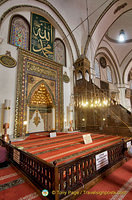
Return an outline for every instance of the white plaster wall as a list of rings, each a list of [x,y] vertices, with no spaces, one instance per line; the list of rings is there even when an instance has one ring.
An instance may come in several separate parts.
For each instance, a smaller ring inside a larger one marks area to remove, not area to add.
[[[106,67],[105,69],[101,67],[100,68],[101,80],[107,82],[107,78]]]
[[[64,105],[64,122],[68,123],[67,120],[68,113],[67,110],[67,106],[69,106],[70,102],[70,96],[71,92],[70,87],[70,82],[68,83],[63,82],[63,88],[64,94],[63,98],[65,99],[63,99]],[[63,68],[63,73],[66,72],[67,72],[67,74],[69,77],[70,78],[69,70],[67,68]]]
[[[3,125],[4,111],[4,105],[2,101],[0,101],[0,135],[1,137],[4,132],[3,127]]]
[[[68,108],[71,102],[70,101],[70,97],[72,93],[73,95],[73,67],[71,67],[72,60],[71,57],[70,52],[65,42],[66,41],[63,41],[66,47],[66,66],[63,66],[63,75],[66,72],[70,79],[70,82],[68,83],[63,82],[63,94],[64,92],[63,100],[64,110],[63,108],[64,114],[64,127],[66,123],[67,124],[68,124],[70,119],[69,116],[69,115],[68,111],[67,106]],[[55,32],[55,38],[59,38],[63,40],[63,38],[57,29]]]
[[[66,41],[64,40],[62,39],[64,39],[61,34],[60,34],[58,30],[56,30],[55,33],[55,38],[59,38],[64,42],[66,49],[66,66],[63,66],[63,75],[66,72],[70,79],[70,82],[68,83],[63,82],[63,94],[64,94],[63,98],[63,102],[64,108],[63,107],[64,117],[64,126],[70,122],[68,122],[69,120],[68,118],[69,114],[67,108],[70,104],[70,97],[73,92],[73,81],[72,83],[73,77],[73,68],[71,66],[72,60],[69,48],[67,45]]]
[[[11,100],[11,104],[10,108],[11,106],[10,113],[10,123],[8,131],[7,131],[9,135],[13,134],[14,124],[14,119],[15,107],[15,103],[16,87],[16,67],[14,68],[10,68],[10,69],[5,67],[1,65],[0,66],[0,103],[1,101],[3,105],[6,98],[7,99]],[[2,124],[2,121],[1,122]]]
[[[118,92],[118,90],[117,86],[111,83],[109,83],[109,88],[111,93],[112,91],[115,92],[113,91]]]
[[[48,2],[51,2],[56,8],[60,13],[66,21],[67,23],[70,27],[72,32],[76,39],[76,41],[78,45],[80,53],[81,55],[81,49],[85,50],[84,49],[84,48],[87,36],[88,31],[87,22],[86,20],[83,24],[82,22],[87,16],[86,4],[84,2],[83,4],[81,0],[60,1],[62,0],[53,1],[55,0],[51,0]],[[68,40],[70,39],[70,35],[68,33]],[[81,24],[76,30],[75,28],[80,24]]]
[[[95,78],[94,80],[94,84],[98,86],[100,89],[100,79],[99,78]]]
[[[117,86],[119,87],[118,88],[120,92],[119,93],[120,100],[120,104],[124,106],[127,110],[131,111],[130,99],[126,98],[125,97],[125,91],[127,87],[127,85],[125,84],[121,84]]]

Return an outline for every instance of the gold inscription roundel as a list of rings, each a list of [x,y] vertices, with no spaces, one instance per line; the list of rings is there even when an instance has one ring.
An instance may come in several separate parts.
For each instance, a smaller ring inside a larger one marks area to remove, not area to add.
[[[0,63],[5,66],[11,68],[15,67],[16,66],[16,62],[15,59],[10,56],[6,55],[0,55]]]

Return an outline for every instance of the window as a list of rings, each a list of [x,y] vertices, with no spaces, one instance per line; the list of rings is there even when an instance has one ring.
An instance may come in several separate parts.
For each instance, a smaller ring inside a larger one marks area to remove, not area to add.
[[[82,78],[82,72],[79,70],[77,74],[77,80],[83,79]]]
[[[112,82],[112,75],[111,70],[109,66],[107,66],[107,78],[108,82]]]
[[[59,39],[55,39],[54,46],[54,55],[55,61],[63,65],[64,66],[66,66],[66,52],[64,43]]]
[[[130,80],[130,89],[132,89],[132,80]]]
[[[29,25],[26,19],[25,20],[22,16],[18,15],[16,15],[12,18],[10,26],[10,34],[9,43],[22,48],[27,50],[28,48],[29,50]]]
[[[95,60],[95,77],[100,78],[100,71],[99,64],[97,60]]]
[[[88,82],[89,80],[89,74],[87,70],[86,70],[85,74],[85,78]]]

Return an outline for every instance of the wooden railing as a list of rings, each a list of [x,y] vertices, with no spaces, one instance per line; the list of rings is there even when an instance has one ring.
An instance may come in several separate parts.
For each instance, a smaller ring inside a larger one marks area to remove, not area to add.
[[[123,139],[121,142],[107,148],[105,148],[87,155],[78,158],[73,160],[70,162],[62,164],[57,166],[57,163],[54,161],[53,165],[36,157],[29,153],[22,151],[18,149],[12,145],[1,140],[6,147],[8,151],[9,160],[25,174],[37,187],[41,192],[43,189],[47,189],[49,192],[48,198],[44,197],[44,199],[55,200],[61,199],[69,195],[80,187],[87,183],[94,178],[124,158],[124,151],[126,144],[126,143]],[[108,164],[102,167],[98,170],[97,169],[96,162],[96,158],[97,154],[99,154],[106,151],[107,151],[108,157]],[[130,141],[132,145],[132,141],[130,140]]]
[[[93,153],[89,154],[86,156],[76,159],[75,160],[71,162],[66,164],[62,164],[62,165],[58,167],[59,174],[60,178],[59,191],[61,191],[60,194],[60,199],[64,197],[69,194],[70,194],[81,186],[82,186],[87,183],[101,173],[124,158],[123,150],[124,148],[124,143],[123,141],[106,149],[102,149]],[[108,151],[108,165],[107,165],[103,167],[99,170],[96,170],[96,155],[101,153],[105,151]]]
[[[27,178],[41,191],[45,189],[48,190],[49,194],[47,199],[58,199],[58,194],[52,195],[52,191],[60,189],[58,188],[58,178],[54,175],[57,174],[58,174],[58,168],[56,167],[56,163],[52,164],[48,163],[47,162],[42,160],[27,152],[21,151],[23,150],[18,149],[12,145],[1,140],[3,144],[6,148],[8,152],[8,158],[10,162],[14,164],[18,169],[22,171]],[[44,199],[46,199],[45,197]]]

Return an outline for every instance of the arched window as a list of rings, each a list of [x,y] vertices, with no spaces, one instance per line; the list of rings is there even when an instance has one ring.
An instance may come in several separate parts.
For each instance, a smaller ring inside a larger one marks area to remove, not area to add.
[[[86,69],[85,76],[85,80],[89,81],[89,74],[87,70]]]
[[[95,60],[95,77],[100,78],[100,71],[99,64],[97,60]]]
[[[112,75],[111,70],[109,66],[107,66],[107,78],[108,82],[110,82],[111,84],[112,80]]]
[[[22,16],[18,15],[16,15],[12,18],[10,26],[10,34],[9,43],[22,48],[27,50],[28,48],[29,50],[29,25],[26,19],[25,20]]]
[[[132,67],[130,71],[129,70],[128,79],[128,83],[131,79],[132,81]]]
[[[64,66],[66,66],[66,53],[65,46],[61,39],[55,39],[54,44],[54,57],[55,61],[63,65]]]
[[[130,89],[132,89],[132,67],[131,70],[129,72],[128,77],[128,81]]]
[[[82,78],[82,72],[79,70],[77,74],[77,80],[83,79]]]
[[[132,89],[132,80],[130,80],[130,89]]]

